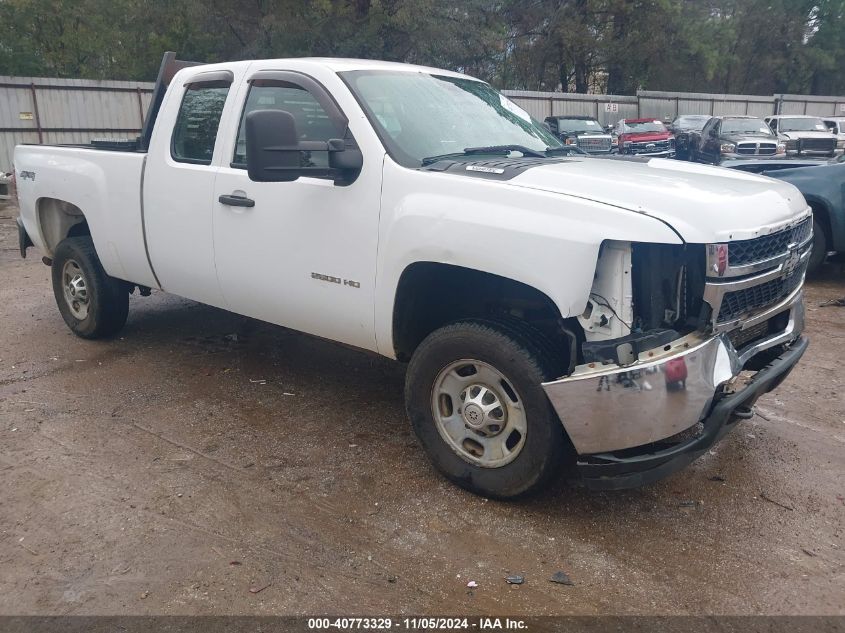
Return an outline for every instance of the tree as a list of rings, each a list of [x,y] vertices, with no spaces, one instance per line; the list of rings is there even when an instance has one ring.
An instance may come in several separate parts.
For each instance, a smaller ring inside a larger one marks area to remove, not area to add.
[[[506,88],[633,94],[638,89],[765,94],[776,92],[845,93],[845,0],[176,0],[0,0],[0,74],[152,80],[164,50],[176,50],[181,58],[199,61],[299,56],[363,57],[424,64],[467,72]]]

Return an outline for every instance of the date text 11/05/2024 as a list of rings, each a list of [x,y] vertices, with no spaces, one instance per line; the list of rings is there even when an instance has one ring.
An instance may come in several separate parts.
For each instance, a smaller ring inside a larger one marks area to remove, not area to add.
[[[396,619],[381,617],[364,618],[360,617],[348,618],[308,618],[307,623],[308,630],[356,630],[375,629],[388,630],[393,629],[414,630],[524,630],[528,628],[527,623],[520,619],[491,617],[467,618],[460,618],[417,617]]]

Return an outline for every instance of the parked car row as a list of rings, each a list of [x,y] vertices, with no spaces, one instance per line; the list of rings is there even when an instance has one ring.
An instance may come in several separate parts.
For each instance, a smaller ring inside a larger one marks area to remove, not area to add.
[[[808,115],[774,115],[767,117],[744,115],[725,115],[717,116],[692,114],[679,116],[668,125],[656,119],[623,119],[606,129],[593,117],[564,115],[546,118],[546,126],[568,146],[593,155],[614,155],[620,158],[663,157],[708,164],[759,174],[786,181],[797,187],[814,211],[813,251],[808,266],[808,273],[818,269],[830,253],[845,253],[845,154],[845,117],[822,118]]]
[[[723,160],[786,156],[821,156],[832,157],[839,151],[845,150],[845,117],[822,118],[808,115],[774,115],[764,118],[746,115],[681,115],[669,124],[654,118],[642,118],[622,119],[613,126],[603,127],[596,118],[588,116],[560,115],[545,118],[546,127],[566,144],[575,146],[590,154],[618,154],[658,157],[667,157],[719,165]]]
[[[675,157],[675,140],[671,131],[659,120],[651,118],[623,119],[616,124],[605,129],[594,117],[570,115],[546,117],[545,126],[562,141],[568,145],[574,145],[589,154],[606,154],[616,153],[630,155],[657,157]]]

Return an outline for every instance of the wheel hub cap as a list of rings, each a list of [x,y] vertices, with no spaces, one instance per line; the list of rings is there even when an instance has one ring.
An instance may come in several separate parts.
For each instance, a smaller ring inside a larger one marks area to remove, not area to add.
[[[86,280],[80,267],[76,261],[72,260],[68,260],[64,265],[62,273],[63,289],[64,298],[66,303],[74,317],[80,320],[84,320],[88,316],[89,306],[89,298]]]
[[[493,389],[483,385],[474,384],[460,395],[464,403],[462,416],[467,427],[485,436],[490,437],[497,435],[503,430],[506,422],[506,410],[502,405],[500,397]]]
[[[438,432],[451,449],[467,462],[486,468],[496,468],[504,466],[514,460],[524,447],[527,430],[527,421],[522,402],[511,382],[497,369],[482,361],[466,359],[453,362],[441,370],[434,382],[432,392],[432,411]]]

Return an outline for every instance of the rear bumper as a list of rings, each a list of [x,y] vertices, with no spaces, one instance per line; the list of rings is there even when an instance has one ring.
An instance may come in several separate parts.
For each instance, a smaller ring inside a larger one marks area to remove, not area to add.
[[[641,354],[638,362],[626,367],[581,366],[569,377],[543,385],[578,454],[577,468],[580,479],[589,487],[599,489],[618,489],[638,486],[660,479],[690,463],[731,429],[737,419],[737,410],[750,408],[761,395],[773,389],[787,376],[807,348],[807,339],[800,336],[803,326],[803,305],[800,293],[790,309],[789,322],[785,330],[737,351],[725,333],[699,341],[687,336],[669,346]],[[782,353],[761,370],[740,390],[735,379],[749,361],[762,351],[781,346]]]
[[[675,156],[676,151],[674,149],[670,150],[666,150],[654,152],[641,152],[621,151],[618,153],[625,155],[641,157],[656,158],[671,158]]]
[[[735,153],[721,153],[719,160],[720,162],[730,160],[752,160],[759,161],[784,159],[786,154],[785,153],[777,154],[743,154],[733,152]]]

